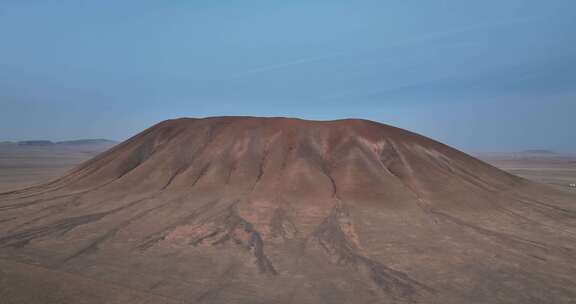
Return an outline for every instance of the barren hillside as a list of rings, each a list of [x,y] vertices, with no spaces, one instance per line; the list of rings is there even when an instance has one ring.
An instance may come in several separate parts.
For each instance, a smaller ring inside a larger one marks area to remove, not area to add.
[[[515,177],[443,144],[404,130],[365,120],[311,121],[282,118],[219,117],[202,119],[178,119],[160,123],[82,165],[54,182],[0,195],[0,298],[9,303],[438,303],[571,303],[576,297],[576,197]]]

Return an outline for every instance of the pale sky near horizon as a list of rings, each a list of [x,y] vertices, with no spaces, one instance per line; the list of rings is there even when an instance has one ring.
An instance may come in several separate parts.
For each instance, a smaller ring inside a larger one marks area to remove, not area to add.
[[[506,0],[465,1],[461,0],[416,1],[412,0],[380,0],[354,1],[332,0],[252,1],[248,0],[162,1],[0,0],[0,140],[103,138],[122,140],[165,118],[231,115],[284,116],[312,119],[365,118],[409,129],[466,151],[516,151],[528,149],[549,149],[561,151],[576,151],[576,1]]]

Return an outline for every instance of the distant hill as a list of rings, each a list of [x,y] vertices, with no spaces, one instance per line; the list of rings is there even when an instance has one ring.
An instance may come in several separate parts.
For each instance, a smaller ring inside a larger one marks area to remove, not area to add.
[[[496,160],[524,160],[531,159],[529,160],[540,159],[554,159],[561,158],[574,157],[574,153],[566,152],[559,152],[551,150],[543,149],[531,149],[515,152],[483,152],[471,153],[475,156],[485,161]]]
[[[526,154],[530,154],[547,155],[555,155],[560,154],[556,152],[551,150],[539,149],[531,149],[529,150],[525,150],[520,153]]]
[[[20,146],[42,146],[65,145],[86,145],[103,144],[110,145],[118,143],[112,140],[104,139],[79,139],[77,140],[61,141],[55,142],[48,140],[33,140],[13,142],[3,142],[3,144],[16,144]]]
[[[27,141],[21,141],[17,142],[18,145],[25,146],[46,146],[53,145],[54,143],[54,142],[46,140],[31,140]]]
[[[116,144],[117,142],[112,140],[104,139],[80,139],[78,140],[63,141],[57,142],[54,144],[73,145],[78,145],[97,144]]]

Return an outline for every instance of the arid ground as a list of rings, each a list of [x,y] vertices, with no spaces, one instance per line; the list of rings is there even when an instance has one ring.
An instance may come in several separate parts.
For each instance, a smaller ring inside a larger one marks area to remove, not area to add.
[[[80,140],[57,144],[36,144],[0,143],[0,192],[12,190],[50,181],[64,175],[67,171],[102,152],[107,150],[112,147],[115,143],[111,141],[101,140],[92,140],[84,141]]]
[[[505,153],[477,153],[475,156],[501,169],[524,178],[556,187],[556,188],[576,193],[576,187],[570,187],[570,184],[576,184],[576,154],[548,152],[544,153],[527,151],[529,152]]]
[[[77,145],[62,145],[44,146],[5,144],[0,143],[0,192],[14,190],[49,181],[57,178],[82,163],[114,146],[113,142],[105,143]],[[571,192],[576,192],[576,188],[568,187],[572,183],[576,183],[576,154],[566,153],[504,152],[478,153],[470,152],[473,156],[509,173],[537,182],[547,184]]]
[[[545,161],[488,159],[492,163],[535,180],[520,178],[429,138],[394,127],[365,120],[310,121],[284,118],[219,117],[202,119],[179,119],[162,122],[67,172],[66,168],[83,160],[77,155],[56,165],[55,161],[27,161],[13,149],[9,157],[21,159],[28,171],[34,162],[53,165],[39,169],[30,179],[34,186],[0,194],[0,304],[113,303],[124,304],[151,303],[427,303],[573,303],[576,298],[576,194],[565,185],[574,174],[574,160],[555,157]],[[1,167],[3,178],[10,178],[8,166],[22,177],[7,181],[6,188],[26,184],[26,179],[16,163],[5,161]],[[44,183],[40,182],[55,176],[59,178]]]

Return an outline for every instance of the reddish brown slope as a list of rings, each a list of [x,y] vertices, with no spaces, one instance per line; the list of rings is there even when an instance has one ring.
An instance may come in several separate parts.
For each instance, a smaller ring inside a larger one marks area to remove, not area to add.
[[[181,119],[162,122],[77,168],[64,178],[42,186],[0,195],[0,254],[11,263],[32,261],[52,271],[72,273],[102,283],[118,285],[173,301],[217,303],[378,303],[385,302],[444,303],[568,303],[576,296],[575,241],[575,199],[510,175],[440,143],[400,129],[364,120],[312,121],[281,118],[222,117],[202,119]]]

